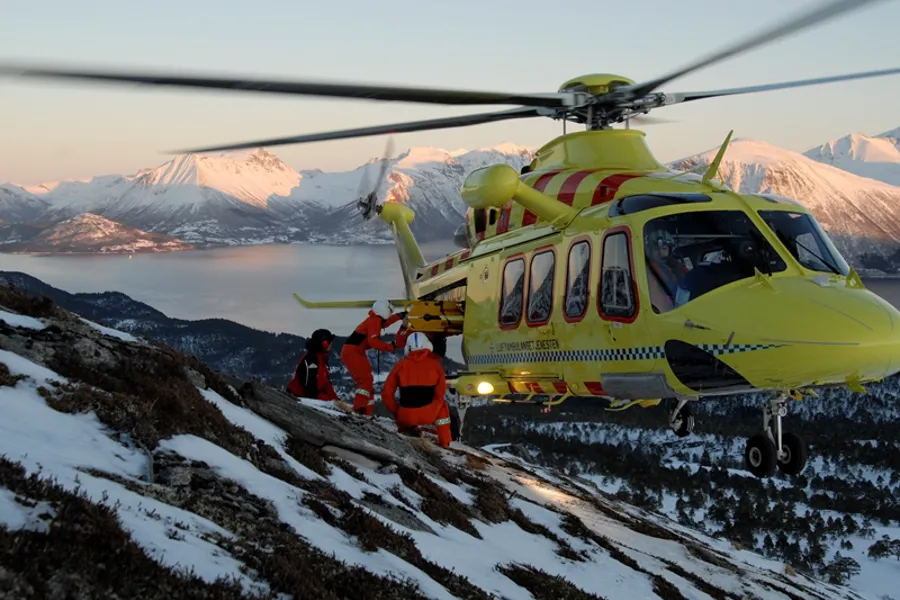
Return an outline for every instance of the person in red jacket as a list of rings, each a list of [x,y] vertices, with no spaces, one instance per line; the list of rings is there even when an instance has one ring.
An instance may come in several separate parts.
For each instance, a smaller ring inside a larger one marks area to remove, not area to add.
[[[341,359],[357,386],[353,401],[353,411],[370,416],[374,410],[374,377],[366,352],[370,347],[378,351],[394,352],[398,344],[380,340],[381,331],[405,317],[405,313],[394,313],[388,300],[379,300],[374,303],[367,317],[354,331],[345,342],[341,354]],[[400,343],[406,341],[401,337]]]
[[[394,415],[398,431],[403,432],[423,426],[435,426],[441,447],[448,448],[452,440],[450,411],[445,396],[447,385],[445,372],[437,355],[432,352],[433,347],[425,333],[414,332],[407,338],[405,348],[406,356],[396,363],[385,381],[382,392],[382,401],[387,409]],[[399,399],[395,399],[395,393],[399,389]]]
[[[298,361],[291,379],[287,386],[288,391],[299,397],[323,400],[339,400],[330,380],[328,362],[328,355],[334,336],[328,329],[320,329],[315,331],[306,343],[306,351]]]

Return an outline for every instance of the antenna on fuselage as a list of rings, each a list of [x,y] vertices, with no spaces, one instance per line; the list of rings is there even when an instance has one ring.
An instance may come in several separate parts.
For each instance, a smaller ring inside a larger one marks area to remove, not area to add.
[[[734,131],[732,129],[726,137],[717,154],[704,175],[702,177],[702,182],[707,185],[710,185],[710,180],[716,176],[720,165]]]

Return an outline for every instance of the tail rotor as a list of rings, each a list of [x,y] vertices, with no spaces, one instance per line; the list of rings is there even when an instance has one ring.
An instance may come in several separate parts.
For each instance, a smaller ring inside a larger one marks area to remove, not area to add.
[[[390,164],[390,158],[393,152],[393,139],[388,137],[384,157],[381,161],[381,169],[373,184],[369,186],[366,181],[366,177],[362,179],[360,188],[357,198],[357,206],[362,217],[365,222],[369,221],[376,215],[380,213],[380,204],[377,197],[377,192],[387,174]],[[364,195],[366,189],[372,189],[369,193]]]
[[[393,153],[393,138],[389,137],[386,144],[384,156],[380,161],[381,165],[379,172],[373,182],[364,174],[361,178],[355,202],[358,211],[362,219],[362,229],[367,230],[372,219],[381,212],[381,205],[378,201],[378,191],[384,180],[390,167],[390,160]],[[357,248],[352,246],[350,259],[346,265],[349,272],[351,265],[356,264],[355,256]],[[355,225],[353,216],[351,223],[351,228]]]

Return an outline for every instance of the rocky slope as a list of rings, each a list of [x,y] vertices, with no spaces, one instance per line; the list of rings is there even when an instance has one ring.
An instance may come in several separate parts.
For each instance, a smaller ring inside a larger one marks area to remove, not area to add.
[[[394,433],[390,423],[367,421],[313,401],[297,401],[272,389],[212,372],[200,362],[171,349],[88,323],[47,302],[5,287],[0,292],[0,500],[0,593],[19,598],[67,597],[216,598],[653,598],[859,598],[851,590],[813,580],[789,568],[614,500],[585,480],[534,467],[510,455],[474,449],[457,442],[447,451]]]

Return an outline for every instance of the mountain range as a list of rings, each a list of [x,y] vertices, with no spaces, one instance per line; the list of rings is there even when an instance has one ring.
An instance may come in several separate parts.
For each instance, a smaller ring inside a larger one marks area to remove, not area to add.
[[[376,188],[380,197],[405,203],[417,213],[411,228],[422,243],[448,239],[463,221],[465,206],[458,192],[462,182],[471,170],[502,162],[519,169],[534,157],[534,149],[507,143],[489,148],[450,151],[417,146],[390,160],[382,181],[374,181],[382,166],[378,158],[350,171],[295,170],[266,149],[210,155],[179,155],[159,166],[129,175],[113,175],[28,186],[0,185],[0,248],[10,252],[53,251],[46,241],[75,236],[71,219],[92,213],[131,228],[136,239],[148,240],[150,234],[166,235],[158,245],[139,244],[144,251],[228,245],[304,242],[340,244],[389,242],[388,229],[362,221],[354,200]],[[900,127],[872,137],[855,132],[799,154],[755,139],[733,139],[719,171],[719,179],[742,193],[772,193],[793,197],[811,209],[853,266],[894,270],[891,260],[900,246],[900,132]],[[105,238],[94,219],[80,218],[78,237],[91,240],[90,252]],[[694,169],[712,161],[716,148],[671,162],[673,169]],[[66,236],[56,231],[65,222]],[[113,245],[128,250],[119,238]]]

